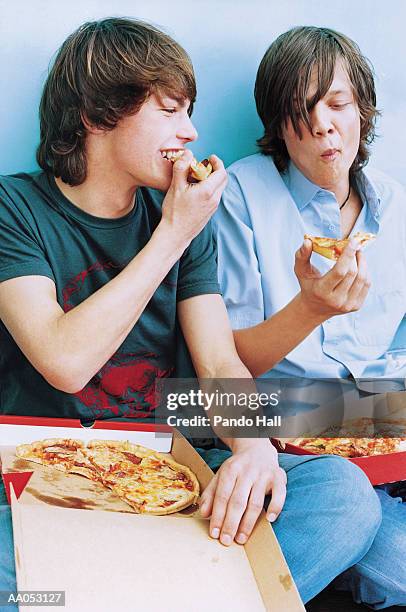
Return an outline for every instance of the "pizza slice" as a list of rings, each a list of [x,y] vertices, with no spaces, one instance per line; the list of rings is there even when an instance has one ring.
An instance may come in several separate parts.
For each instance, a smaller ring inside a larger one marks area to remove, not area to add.
[[[199,162],[194,158],[191,164],[190,169],[188,176],[188,183],[196,183],[206,179],[211,174],[212,170],[212,166],[208,159],[205,159]]]
[[[304,238],[312,241],[312,250],[317,253],[329,259],[336,260],[340,257],[344,249],[349,242],[350,238],[340,240],[331,238],[314,236],[305,233]],[[355,239],[360,243],[362,247],[367,243],[375,239],[377,235],[370,233],[362,232],[358,232],[350,237]]]
[[[68,472],[74,464],[79,449],[83,449],[84,445],[81,441],[70,439],[53,439],[47,439],[27,444],[19,445],[15,451],[18,457],[47,466],[51,466],[61,471]]]
[[[175,512],[196,502],[199,494],[199,484],[196,477],[190,469],[176,462],[171,458],[160,453],[126,441],[96,441],[88,442],[87,453],[89,459],[99,470],[103,484],[111,489],[137,512],[144,512],[157,515]]]
[[[187,178],[188,183],[196,183],[206,179],[212,173],[213,169],[211,164],[207,158],[199,162],[193,157]],[[173,163],[181,159],[184,153],[184,150],[174,151],[164,152],[163,155],[164,158]]]

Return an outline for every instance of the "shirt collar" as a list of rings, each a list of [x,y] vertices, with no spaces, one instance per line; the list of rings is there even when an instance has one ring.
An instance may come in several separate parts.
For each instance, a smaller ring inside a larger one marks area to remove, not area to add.
[[[289,161],[288,168],[282,175],[283,180],[299,210],[302,211],[318,194],[325,193],[330,193],[310,181],[303,174],[295,165],[292,161]],[[378,220],[381,210],[381,201],[377,191],[372,182],[362,170],[356,174],[357,187],[363,204],[368,206],[373,217]]]
[[[363,204],[368,206],[371,214],[376,221],[378,221],[382,210],[382,204],[381,199],[377,190],[373,183],[364,171],[361,170],[356,176],[358,190]]]
[[[300,211],[315,198],[316,194],[322,189],[313,183],[302,174],[292,161],[290,161],[287,170],[282,174],[282,178],[298,208]]]

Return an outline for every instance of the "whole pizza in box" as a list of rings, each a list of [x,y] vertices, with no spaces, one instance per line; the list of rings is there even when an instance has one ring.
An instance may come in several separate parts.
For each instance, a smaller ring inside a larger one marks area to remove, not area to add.
[[[195,475],[189,468],[174,461],[171,457],[127,441],[95,440],[85,443],[81,440],[62,438],[42,440],[17,446],[16,451],[17,457],[57,470],[70,474],[79,474],[111,490],[137,513],[147,513],[157,515],[164,515],[179,511],[196,502],[199,494],[199,484]]]

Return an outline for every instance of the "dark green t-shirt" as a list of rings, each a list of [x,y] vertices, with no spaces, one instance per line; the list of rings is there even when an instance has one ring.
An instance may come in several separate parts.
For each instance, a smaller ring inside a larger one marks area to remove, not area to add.
[[[201,294],[219,293],[215,256],[210,226],[206,227],[194,240],[157,289],[135,326],[118,350],[79,393],[69,394],[56,390],[36,371],[22,353],[0,320],[0,413],[7,414],[70,417],[87,421],[118,417],[149,417],[154,408],[154,383],[156,378],[173,375],[176,358],[176,302]],[[103,219],[88,214],[71,203],[59,190],[53,177],[41,172],[1,177],[0,182],[0,281],[28,275],[47,276],[55,282],[58,303],[66,313],[115,277],[148,242],[161,217],[162,193],[147,189],[137,189],[136,206],[126,216],[116,219]]]

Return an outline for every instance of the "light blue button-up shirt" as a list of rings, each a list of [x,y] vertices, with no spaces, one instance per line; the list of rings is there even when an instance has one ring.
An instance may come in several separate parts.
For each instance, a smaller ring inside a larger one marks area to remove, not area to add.
[[[247,328],[264,321],[285,306],[301,290],[294,272],[294,253],[302,245],[304,233],[337,238],[342,238],[339,206],[334,194],[310,182],[291,162],[286,173],[280,176],[270,156],[256,154],[234,163],[229,169],[229,182],[214,220],[218,246],[219,278],[233,329]],[[401,329],[401,323],[406,311],[406,195],[402,186],[377,171],[368,170],[359,173],[357,186],[363,206],[351,234],[361,231],[377,234],[377,238],[364,249],[372,284],[367,297],[360,311],[333,317],[318,327],[265,376],[297,376],[315,378],[379,377],[384,375],[395,377],[406,376],[406,353],[401,361],[387,360],[387,353]],[[313,252],[311,261],[323,274],[335,263]]]

